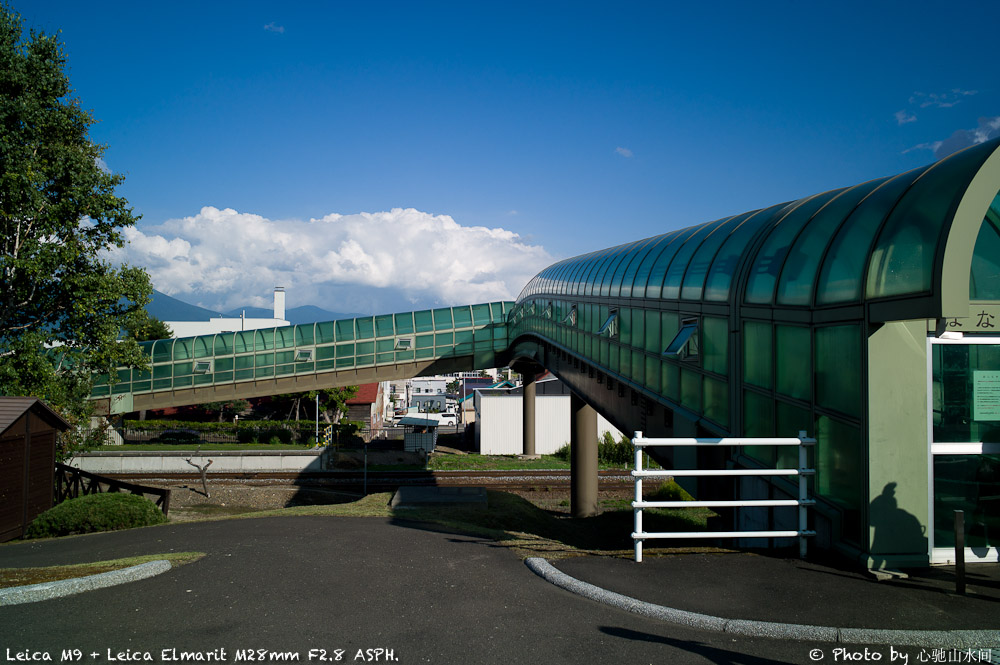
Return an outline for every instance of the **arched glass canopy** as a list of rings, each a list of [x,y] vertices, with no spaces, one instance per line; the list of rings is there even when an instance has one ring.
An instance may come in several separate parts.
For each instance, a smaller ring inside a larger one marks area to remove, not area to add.
[[[968,280],[968,298],[994,300],[1000,296],[996,278],[1000,245],[997,196],[1000,140],[994,140],[961,151],[930,165],[900,174],[680,230],[561,261],[540,272],[521,292],[518,302],[541,296],[563,299],[648,299],[683,302],[727,303],[733,306],[827,309],[880,301],[914,299],[914,318],[946,315],[949,275],[948,255],[967,256],[974,251],[971,270],[960,279]]]

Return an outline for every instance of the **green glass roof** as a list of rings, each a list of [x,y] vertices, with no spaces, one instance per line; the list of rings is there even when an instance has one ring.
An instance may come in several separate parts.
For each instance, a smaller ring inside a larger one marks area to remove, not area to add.
[[[831,309],[871,302],[914,300],[913,318],[941,316],[968,306],[955,285],[966,282],[969,299],[1000,299],[997,270],[1000,265],[1000,221],[997,198],[1000,187],[1000,140],[991,140],[912,171],[679,230],[561,261],[540,272],[521,292],[518,302],[537,296],[601,299],[640,298],[786,308]]]

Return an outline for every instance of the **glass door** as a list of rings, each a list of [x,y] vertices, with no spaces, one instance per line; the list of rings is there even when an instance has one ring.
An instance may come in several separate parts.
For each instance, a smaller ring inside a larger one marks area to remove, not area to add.
[[[959,337],[952,339],[931,338],[929,345],[930,512],[931,516],[930,553],[931,563],[949,564],[955,560],[955,510],[964,511],[965,561],[997,561],[1000,542],[1000,337]]]

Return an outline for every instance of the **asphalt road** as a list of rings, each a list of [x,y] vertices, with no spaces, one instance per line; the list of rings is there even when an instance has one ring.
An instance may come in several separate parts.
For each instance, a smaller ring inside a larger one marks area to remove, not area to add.
[[[220,657],[225,662],[290,662],[273,654],[296,653],[298,662],[341,662],[457,663],[616,663],[811,663],[820,648],[826,662],[836,662],[835,645],[741,637],[680,627],[617,610],[560,590],[535,575],[510,551],[473,537],[430,531],[416,524],[379,518],[287,517],[192,523],[0,547],[0,567],[72,563],[170,551],[205,551],[206,558],[147,580],[26,605],[0,607],[0,663],[45,654],[58,663],[65,649],[75,663],[138,662],[148,654],[152,662],[179,662],[182,652]],[[165,658],[163,650],[177,649],[175,661]],[[891,662],[889,645],[881,650],[884,662]],[[910,650],[913,663],[919,650]]]

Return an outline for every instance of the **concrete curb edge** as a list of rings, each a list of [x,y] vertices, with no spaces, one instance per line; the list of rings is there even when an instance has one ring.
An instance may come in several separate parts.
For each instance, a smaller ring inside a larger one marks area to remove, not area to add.
[[[168,560],[155,560],[131,567],[83,577],[10,588],[0,589],[0,606],[14,605],[33,602],[60,597],[148,578],[167,571],[172,567]]]
[[[1000,630],[955,630],[941,631],[865,629],[829,627],[750,620],[728,619],[666,607],[638,600],[583,582],[560,571],[542,557],[532,557],[525,560],[527,567],[542,578],[558,587],[595,601],[644,616],[690,627],[746,636],[858,644],[961,648],[1000,648]]]

